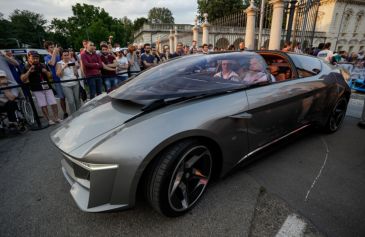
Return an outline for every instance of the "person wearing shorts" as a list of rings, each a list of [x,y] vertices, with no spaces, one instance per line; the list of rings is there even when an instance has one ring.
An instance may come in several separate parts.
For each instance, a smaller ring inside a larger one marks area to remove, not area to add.
[[[38,106],[40,107],[44,116],[48,120],[49,126],[59,122],[63,121],[58,118],[58,110],[57,103],[54,96],[53,92],[50,87],[48,78],[52,75],[46,68],[44,64],[39,63],[39,57],[38,53],[34,51],[30,51],[28,54],[28,64],[24,68],[21,76],[21,80],[26,83],[29,82],[30,89],[32,93],[36,98]],[[52,109],[53,115],[53,119],[50,118],[47,107],[49,104]]]
[[[44,47],[47,51],[48,53],[44,58],[45,63],[50,71],[51,71],[53,80],[55,83],[53,84],[56,93],[56,97],[60,99],[60,104],[63,111],[63,117],[64,119],[68,117],[68,114],[66,108],[65,95],[61,83],[57,83],[61,81],[59,77],[57,76],[56,71],[56,66],[59,61],[61,61],[60,50],[61,49],[56,46],[56,48],[54,44],[52,41],[45,41],[44,43]]]

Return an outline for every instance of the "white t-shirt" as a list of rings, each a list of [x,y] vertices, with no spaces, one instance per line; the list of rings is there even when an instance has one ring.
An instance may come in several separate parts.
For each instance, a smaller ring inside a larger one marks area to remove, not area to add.
[[[61,81],[73,79],[76,79],[76,77],[74,73],[74,66],[68,66],[63,69],[63,73],[61,78],[60,76]],[[70,82],[66,82],[60,84],[63,86],[73,86],[78,84],[78,82],[76,81],[72,81]],[[60,64],[63,68],[66,63],[62,60],[56,63],[59,64]]]
[[[333,52],[327,49],[320,51],[317,56],[319,58],[321,58],[327,62],[329,62],[330,63],[333,56]]]
[[[118,67],[118,66],[123,65],[128,65],[128,62],[127,57],[123,57],[116,59],[117,63],[117,66],[118,64],[116,72],[117,74],[125,72],[127,72],[127,69],[123,69],[120,67]],[[128,75],[126,74],[121,74],[124,75]]]
[[[223,72],[219,72],[214,75],[214,77],[220,77],[226,80],[239,81],[239,77],[238,74],[233,71],[229,71],[231,72],[227,75],[224,75]]]

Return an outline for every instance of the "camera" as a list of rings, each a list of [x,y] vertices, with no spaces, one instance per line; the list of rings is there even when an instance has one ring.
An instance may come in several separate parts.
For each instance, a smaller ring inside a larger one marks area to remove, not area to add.
[[[73,62],[71,63],[66,64],[69,66],[75,66],[75,63]]]

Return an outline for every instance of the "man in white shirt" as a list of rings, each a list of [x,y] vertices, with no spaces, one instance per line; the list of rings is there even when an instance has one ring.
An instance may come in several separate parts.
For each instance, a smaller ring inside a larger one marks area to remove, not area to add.
[[[317,56],[319,58],[320,58],[329,63],[331,63],[333,55],[333,53],[330,49],[331,45],[331,43],[329,42],[325,44],[324,49],[319,52]]]

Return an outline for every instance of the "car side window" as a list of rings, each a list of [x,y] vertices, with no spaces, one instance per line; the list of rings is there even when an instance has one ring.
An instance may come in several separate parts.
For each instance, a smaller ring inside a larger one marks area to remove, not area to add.
[[[302,55],[293,54],[289,54],[290,57],[293,61],[297,69],[299,77],[302,78],[314,76],[320,73],[322,69],[322,66],[320,60],[314,57]]]

